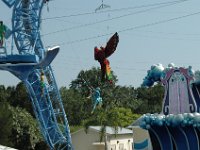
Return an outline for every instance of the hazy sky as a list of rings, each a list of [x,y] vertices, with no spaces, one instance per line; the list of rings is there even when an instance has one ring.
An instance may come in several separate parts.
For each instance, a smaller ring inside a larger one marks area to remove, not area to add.
[[[141,0],[104,0],[104,4],[109,5],[109,8],[98,11],[95,14],[95,9],[102,4],[102,0],[54,0],[44,7],[42,13],[41,37],[45,47],[57,45],[61,47],[60,52],[53,62],[52,65],[58,86],[68,86],[71,80],[75,79],[80,70],[86,70],[99,66],[98,62],[94,60],[93,50],[94,46],[104,46],[112,34],[118,31],[120,40],[116,52],[109,58],[111,68],[117,76],[119,80],[117,84],[122,85],[138,87],[142,83],[147,71],[152,64],[161,63],[166,67],[171,62],[178,66],[183,66],[187,67],[192,64],[194,70],[200,69],[200,0]],[[0,20],[3,20],[11,29],[12,8],[10,9],[0,0]],[[6,71],[0,71],[0,84],[9,85],[15,85],[20,81]],[[10,41],[7,41],[7,45],[10,46]]]

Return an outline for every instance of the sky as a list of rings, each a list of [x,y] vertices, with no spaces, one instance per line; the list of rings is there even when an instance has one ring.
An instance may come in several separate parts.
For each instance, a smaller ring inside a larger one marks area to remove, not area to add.
[[[45,48],[57,45],[60,45],[60,52],[54,60],[51,65],[52,66],[58,87],[64,86],[68,87],[71,81],[75,79],[81,70],[88,70],[94,67],[100,67],[99,63],[94,60],[94,46],[105,46],[110,37],[117,31],[119,35],[119,43],[117,49],[114,54],[109,57],[110,65],[118,79],[117,84],[123,86],[130,86],[139,87],[147,73],[147,70],[154,64],[161,63],[165,67],[172,62],[179,67],[188,67],[190,64],[194,70],[200,70],[200,1],[198,0],[110,0],[104,0],[103,4],[110,6],[109,8],[102,9],[95,12],[95,9],[102,5],[102,0],[53,0],[44,6],[42,11],[41,38]],[[3,20],[6,25],[11,28],[12,8],[9,8],[0,0],[0,20]],[[10,73],[6,71],[0,70],[0,84],[7,86],[17,85],[19,80]],[[6,41],[8,51],[10,51],[11,39]]]

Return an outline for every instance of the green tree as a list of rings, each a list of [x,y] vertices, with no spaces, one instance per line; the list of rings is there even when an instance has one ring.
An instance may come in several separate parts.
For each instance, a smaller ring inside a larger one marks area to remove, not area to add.
[[[10,110],[9,112],[9,107],[10,107],[8,103],[4,102],[0,102],[0,144],[8,146],[13,146],[13,145],[9,138],[11,136],[12,122],[12,114]]]
[[[20,149],[24,149],[31,150],[35,149],[35,146],[37,143],[42,141],[42,139],[41,135],[39,131],[38,125],[36,121],[26,110],[19,107],[13,108],[15,107],[10,106],[7,102],[0,102],[0,134],[0,144],[13,147]]]
[[[133,118],[134,116],[131,111],[130,109],[114,107],[110,109],[108,109],[98,108],[91,117],[84,121],[84,126],[87,133],[88,128],[93,125],[94,126],[101,126],[100,135],[100,139],[101,143],[103,140],[105,143],[105,150],[107,150],[106,127],[109,126],[113,128],[117,136],[118,128],[119,127],[125,127],[129,125],[133,122]]]
[[[8,99],[10,103],[13,107],[20,107],[26,110],[33,116],[35,116],[33,110],[29,95],[28,94],[26,90],[26,89],[25,85],[21,82],[19,83],[18,83],[15,89],[14,88],[14,92],[12,89],[12,93],[11,91],[9,98],[8,96]]]
[[[21,107],[28,108],[27,106],[29,102],[30,103],[27,99],[27,96],[26,91],[22,83],[19,83],[16,88],[14,87],[10,87],[10,86],[6,88],[2,85],[0,85],[0,134],[0,143],[7,146],[10,146],[21,149],[34,149],[35,144],[40,140],[41,140],[41,136],[38,127],[34,118],[24,109],[20,108]],[[16,106],[20,106],[20,107],[16,107]],[[27,100],[28,103],[26,103]]]
[[[12,142],[9,139],[10,135],[11,137],[12,121],[12,114],[9,110],[10,104],[8,103],[9,101],[7,100],[10,95],[10,93],[12,90],[11,86],[10,88],[9,86],[6,90],[6,87],[4,85],[0,85],[0,134],[1,132],[0,137],[0,144],[8,146],[13,146]]]
[[[148,113],[160,113],[162,108],[162,104],[164,96],[164,88],[161,84],[157,84],[157,85],[148,88],[144,87],[140,87],[136,89],[137,93],[137,98],[141,103],[141,104],[136,111],[141,114]]]
[[[116,85],[117,80],[117,76],[114,75],[114,81],[112,85],[106,83],[102,83],[100,80],[101,73],[99,68],[94,68],[85,71],[81,70],[76,79],[71,82],[69,89],[65,88],[61,88],[61,93],[64,103],[65,110],[67,110],[67,114],[70,121],[68,121],[74,125],[81,125],[81,121],[86,129],[92,125],[96,125],[101,126],[101,130],[100,139],[102,140],[106,138],[105,133],[106,126],[112,126],[117,133],[118,127],[124,127],[130,125],[133,121],[137,119],[144,113],[156,113],[161,111],[164,94],[164,89],[162,85],[158,84],[152,87],[148,88],[140,87],[135,89],[134,87],[130,86],[128,87],[124,86]],[[103,100],[103,105],[95,110],[94,114],[91,114],[92,104],[92,100],[87,98],[91,93],[90,87],[97,88],[95,87],[100,87],[101,91],[101,96]]]
[[[76,79],[72,81],[70,85],[70,89],[74,89],[78,91],[81,95],[87,97],[90,92],[90,89],[87,87],[95,87],[93,88],[100,87],[102,89],[107,89],[113,87],[115,87],[115,83],[117,82],[117,78],[112,71],[113,77],[113,83],[111,86],[110,84],[106,82],[102,83],[100,78],[101,74],[101,72],[99,68],[96,68],[94,67],[89,70],[84,71],[82,70],[81,70]]]
[[[80,96],[80,100],[86,103],[83,103],[77,102],[76,105],[79,105],[78,108],[80,107],[79,114],[81,111],[81,109],[85,107],[88,108],[85,117],[82,116],[83,123],[86,129],[86,131],[88,127],[92,125],[99,125],[101,126],[101,130],[100,139],[101,141],[106,138],[105,133],[106,126],[110,126],[113,127],[117,134],[118,130],[117,131],[118,127],[123,127],[129,125],[133,120],[133,115],[131,109],[127,109],[129,108],[133,108],[132,105],[126,106],[124,105],[128,105],[131,100],[131,104],[134,104],[135,94],[133,88],[125,88],[118,86],[116,86],[117,78],[114,74],[113,80],[113,84],[112,85],[108,83],[101,83],[100,78],[100,70],[97,68],[92,68],[91,70],[83,71],[80,72],[75,80],[72,81],[70,86],[71,94],[70,93],[71,97],[70,99],[68,94],[68,100],[75,97],[71,95],[75,94]],[[101,95],[103,99],[103,103],[102,107],[97,108],[93,114],[90,113],[92,108],[90,105],[90,109],[84,104],[91,105],[92,105],[91,100],[89,103],[87,99],[87,98],[90,92],[90,87],[97,88],[95,87],[100,87],[101,91]],[[127,107],[128,108],[123,108],[123,107]],[[86,118],[85,120],[83,119]]]
[[[113,100],[112,102],[117,103],[115,104],[119,107],[129,108],[131,109],[133,113],[137,113],[137,110],[139,106],[140,106],[142,102],[140,101],[138,101],[137,96],[137,91],[133,88],[135,87],[128,86],[130,87],[122,86],[118,86],[120,85],[116,86],[115,87],[111,92],[110,95],[110,99],[114,99]]]
[[[89,97],[91,93],[91,91],[90,86],[94,88],[99,87],[102,89],[102,96],[107,95],[109,95],[104,92],[110,88],[114,87],[115,82],[112,86],[106,83],[101,83],[100,80],[101,72],[99,68],[93,68],[85,71],[81,70],[76,79],[71,82],[69,90],[63,86],[60,90],[65,109],[67,112],[68,117],[70,125],[81,125],[82,120],[86,120],[85,119],[90,117],[91,116],[92,106],[92,99],[87,97]],[[114,81],[116,81],[117,81],[116,76],[113,77]]]
[[[35,150],[50,150],[50,149],[45,141],[40,141],[36,143]]]
[[[6,89],[4,85],[0,85],[0,100],[1,102],[5,102],[6,100],[6,95],[5,92],[6,94]]]
[[[11,95],[12,95],[13,90],[14,92],[14,87],[8,86],[7,89],[4,85],[0,85],[0,102],[9,102],[10,103],[8,100],[10,96]]]
[[[10,107],[10,109],[12,113],[12,133],[10,137],[10,139],[14,145],[16,147],[14,148],[20,149],[33,150],[38,142],[42,141],[42,137],[39,130],[38,125],[36,121],[26,110],[19,107],[13,108],[15,107]]]
[[[89,114],[88,111],[89,110],[91,110],[91,100],[86,98],[80,94],[77,90],[73,89],[68,89],[64,87],[63,86],[60,90],[60,91],[64,106],[64,108],[66,111],[67,117],[70,125],[81,125],[82,120],[87,118]]]

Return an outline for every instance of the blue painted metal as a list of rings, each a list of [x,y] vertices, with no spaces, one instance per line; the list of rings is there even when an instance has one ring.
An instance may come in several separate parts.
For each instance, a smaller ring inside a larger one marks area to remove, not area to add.
[[[14,38],[15,44],[19,52],[19,54],[28,55],[32,54],[37,55],[41,60],[44,56],[44,50],[42,42],[40,36],[40,24],[41,12],[43,5],[43,0],[25,0],[19,1],[21,0],[16,0],[13,11],[12,24],[12,26],[14,34]]]
[[[37,59],[35,55],[28,55],[22,56],[24,55],[6,55],[4,56],[0,56],[0,64],[3,63],[10,63],[14,64],[19,63],[37,63]]]
[[[2,0],[7,6],[11,8],[14,4],[16,0]]]
[[[6,31],[5,36],[6,40],[7,39],[11,36],[12,32],[5,24]]]
[[[198,136],[196,132],[195,128],[191,127],[187,127],[187,126],[183,128],[182,128],[187,138],[188,144],[189,144],[189,148],[192,150],[199,150],[199,141]]]
[[[9,71],[25,83],[28,92],[30,96],[35,115],[39,123],[41,131],[47,143],[51,149],[55,149],[59,150],[63,149],[68,150],[73,150],[70,132],[68,123],[65,112],[60,95],[51,66],[48,64],[51,62],[54,57],[51,53],[48,60],[51,60],[46,62],[45,57],[45,50],[42,43],[40,36],[40,23],[41,13],[43,6],[43,0],[3,0],[9,7],[13,6],[12,25],[12,32],[14,39],[18,52],[16,55],[8,54],[5,47],[1,48],[4,50],[0,55],[0,69]],[[44,72],[45,80],[45,84],[44,89],[41,85],[41,72]]]
[[[176,150],[190,150],[190,149],[187,137],[186,136],[186,135],[182,129],[183,128],[175,127],[168,127],[169,131],[171,132],[172,138],[175,144]]]
[[[148,139],[145,139],[145,140],[139,143],[134,143],[134,149],[137,150],[145,149],[146,148],[147,149],[149,145],[148,143]]]
[[[157,136],[159,142],[161,145],[162,150],[173,150],[173,146],[171,136],[169,132],[167,127],[165,126],[154,126],[150,129],[154,131],[154,134],[156,134],[156,138]],[[166,136],[163,136],[164,135]]]

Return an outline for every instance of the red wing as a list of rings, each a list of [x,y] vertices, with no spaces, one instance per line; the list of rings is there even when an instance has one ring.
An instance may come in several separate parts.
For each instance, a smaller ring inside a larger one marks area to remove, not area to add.
[[[106,47],[105,48],[105,56],[106,58],[113,54],[117,47],[119,41],[119,37],[117,31],[109,40],[107,43]]]

